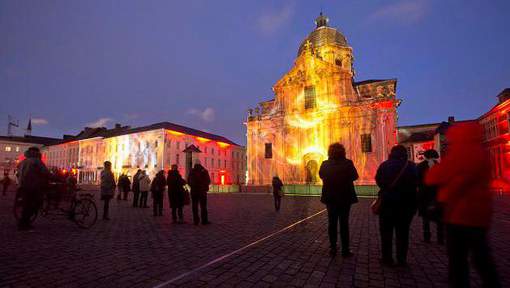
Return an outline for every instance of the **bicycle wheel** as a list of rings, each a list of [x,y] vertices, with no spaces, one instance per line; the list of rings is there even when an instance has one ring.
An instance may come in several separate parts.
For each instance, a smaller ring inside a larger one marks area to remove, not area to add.
[[[13,213],[16,220],[19,221],[21,218],[22,213],[23,209],[23,199],[21,196],[17,195],[16,195],[13,209]],[[36,209],[30,219],[30,223],[33,223],[37,217],[39,211],[38,210],[40,209]]]
[[[81,228],[87,229],[91,227],[96,223],[97,219],[97,208],[94,201],[87,199],[80,199],[75,202],[74,211],[74,215],[73,219],[76,224]]]

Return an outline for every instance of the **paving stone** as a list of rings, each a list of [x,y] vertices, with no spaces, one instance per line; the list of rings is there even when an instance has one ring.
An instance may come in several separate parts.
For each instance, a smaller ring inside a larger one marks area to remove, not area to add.
[[[2,267],[0,267],[0,287],[152,287],[186,273],[323,209],[323,205],[315,197],[285,197],[280,213],[274,212],[270,195],[210,194],[209,209],[212,226],[191,226],[190,208],[185,207],[185,225],[172,224],[167,209],[163,218],[153,218],[151,209],[132,208],[130,202],[114,200],[111,204],[111,221],[99,221],[92,229],[84,230],[60,216],[52,220],[40,217],[35,222],[36,232],[29,233],[16,231],[15,221],[11,213],[12,195],[0,198],[0,235]],[[362,199],[351,210],[351,238],[353,257],[345,259],[339,256],[332,259],[328,254],[327,221],[325,212],[240,252],[183,278],[167,287],[447,287],[447,259],[444,246],[422,243],[421,219],[415,218],[412,225],[408,269],[385,267],[380,265],[380,242],[378,232],[378,219],[369,212],[370,199]],[[510,257],[510,196],[496,198],[494,221],[490,235],[492,250],[502,277],[503,287],[509,287]],[[472,272],[472,287],[480,287],[479,277]]]

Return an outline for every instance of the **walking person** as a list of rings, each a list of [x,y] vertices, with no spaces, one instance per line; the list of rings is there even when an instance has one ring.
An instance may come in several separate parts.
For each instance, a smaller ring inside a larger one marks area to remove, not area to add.
[[[113,173],[111,170],[111,161],[104,161],[104,168],[100,176],[101,200],[104,201],[103,220],[110,220],[109,215],[109,208],[110,200],[114,197],[114,193],[116,185]]]
[[[396,259],[399,266],[407,266],[407,255],[409,243],[409,235],[410,225],[417,208],[416,199],[417,177],[416,166],[413,162],[409,161],[406,148],[400,144],[392,148],[388,160],[384,161],[378,168],[375,179],[380,189],[379,194],[381,201],[379,219],[379,226],[381,239],[382,263],[386,265],[394,265],[392,253],[393,235],[394,231],[396,235]]]
[[[280,178],[277,175],[273,177],[272,182],[273,193],[275,209],[277,211],[279,211],[281,206],[281,201],[283,194],[283,183]]]
[[[163,214],[163,201],[164,193],[166,186],[166,180],[163,169],[156,174],[156,175],[151,184],[151,189],[153,201],[153,216],[162,216]]]
[[[334,257],[337,253],[337,245],[338,225],[340,222],[340,233],[342,249],[342,257],[348,257],[354,255],[350,250],[349,220],[351,205],[358,202],[353,182],[359,177],[356,169],[352,161],[346,158],[346,152],[344,146],[339,143],[334,143],[329,146],[328,153],[328,159],[322,163],[319,171],[319,175],[323,181],[323,185],[321,198],[321,202],[326,205],[328,214],[328,231],[330,243],[330,255]]]
[[[139,180],[142,173],[142,170],[138,169],[134,176],[133,177],[132,192],[133,190],[133,207],[138,207],[140,195],[140,184]]]
[[[208,219],[207,202],[207,193],[209,190],[209,186],[211,182],[210,177],[208,172],[201,164],[199,160],[197,160],[189,175],[188,182],[191,188],[192,207],[193,215],[193,221],[196,226],[201,222],[204,225],[210,224]],[[200,217],[198,211],[198,207],[200,204]]]
[[[172,223],[184,223],[183,217],[184,195],[185,191],[184,190],[185,181],[179,173],[177,165],[172,165],[171,169],[168,173],[167,180],[169,205],[172,211]]]
[[[150,207],[147,204],[148,197],[148,193],[150,189],[151,181],[145,170],[143,170],[139,178],[140,199],[139,203],[139,207],[146,208]]]
[[[31,219],[37,211],[42,203],[44,194],[44,190],[48,187],[49,181],[51,174],[45,165],[41,160],[41,154],[39,148],[35,147],[31,147],[24,153],[25,159],[19,163],[18,168],[19,193],[23,200],[22,205],[22,213],[18,225],[18,230],[25,231],[32,230]]]
[[[501,287],[501,285],[495,264],[492,258],[487,237],[492,215],[492,195],[489,189],[491,174],[491,166],[489,157],[486,150],[482,145],[483,137],[483,128],[477,123],[469,122],[455,124],[447,130],[446,137],[448,145],[446,153],[439,164],[432,167],[425,178],[425,184],[430,185],[437,185],[439,188],[437,200],[443,205],[443,219],[446,225],[447,249],[449,261],[448,266],[450,287],[470,287],[469,256],[480,276],[483,287]]]
[[[2,193],[3,196],[5,196],[8,189],[12,181],[11,180],[7,171],[5,173],[4,171],[4,176],[2,180],[1,180],[3,188]]]
[[[439,155],[437,151],[433,149],[430,149],[424,152],[424,160],[417,165],[418,183],[418,192],[417,196],[418,210],[419,215],[422,217],[422,222],[424,242],[430,243],[431,239],[430,222],[434,222],[436,224],[437,232],[437,240],[438,244],[444,244],[444,228],[441,216],[441,209],[436,199],[437,193],[437,186],[424,184],[425,176],[428,173],[429,169],[438,164]]]

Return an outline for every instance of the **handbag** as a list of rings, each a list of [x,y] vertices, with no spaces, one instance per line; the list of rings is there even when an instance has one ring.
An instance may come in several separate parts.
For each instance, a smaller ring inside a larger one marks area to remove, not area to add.
[[[183,205],[189,205],[190,203],[190,194],[187,188],[183,188]]]
[[[381,211],[382,201],[382,191],[379,191],[378,193],[378,197],[371,203],[370,207],[372,211],[373,214],[378,215],[379,215]],[[407,160],[406,163],[400,171],[396,178],[393,181],[389,187],[390,191],[392,189],[401,177],[403,174],[409,163]]]

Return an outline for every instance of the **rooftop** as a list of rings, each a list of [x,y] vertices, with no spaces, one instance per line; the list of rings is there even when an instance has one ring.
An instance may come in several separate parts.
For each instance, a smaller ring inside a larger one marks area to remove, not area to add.
[[[55,144],[61,141],[62,141],[62,139],[46,137],[36,136],[26,135],[24,136],[0,136],[0,140],[24,143],[33,144],[46,145],[50,145]]]
[[[198,137],[205,138],[215,141],[222,142],[233,145],[240,146],[236,143],[222,136],[198,130],[177,124],[169,122],[161,122],[146,126],[138,127],[120,131],[113,131],[109,133],[105,138],[113,137],[123,135],[141,132],[160,129],[170,130]]]

